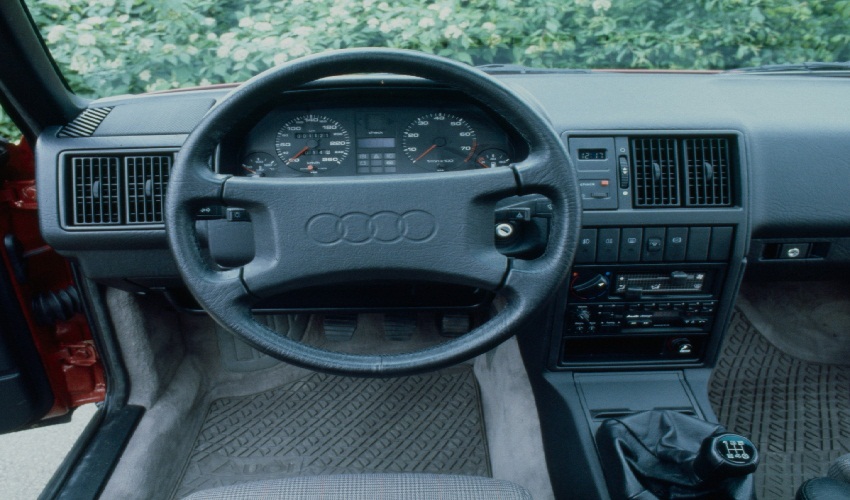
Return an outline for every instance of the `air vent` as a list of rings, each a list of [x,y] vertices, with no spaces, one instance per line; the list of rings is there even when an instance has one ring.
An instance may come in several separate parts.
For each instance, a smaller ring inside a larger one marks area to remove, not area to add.
[[[120,161],[119,157],[74,157],[71,161],[71,171],[73,182],[73,224],[79,226],[91,226],[116,225],[122,222],[120,183],[119,179]]]
[[[680,205],[678,173],[679,169],[679,155],[676,138],[636,138],[631,140],[632,158],[632,165],[634,180],[635,208],[670,207]]]
[[[689,138],[683,140],[683,147],[686,170],[687,184],[687,206],[730,206],[732,202],[730,191],[730,170],[731,158],[728,138]]]
[[[71,122],[63,127],[58,133],[58,137],[90,137],[108,114],[114,107],[104,107],[102,108],[89,108],[84,111]]]
[[[162,223],[164,200],[167,184],[170,175],[172,160],[172,156],[128,156],[125,160],[126,166],[127,224],[141,224]]]

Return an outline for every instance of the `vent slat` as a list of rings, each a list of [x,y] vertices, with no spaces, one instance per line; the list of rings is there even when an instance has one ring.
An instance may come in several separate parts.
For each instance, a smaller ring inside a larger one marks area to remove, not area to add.
[[[85,110],[72,121],[63,127],[57,134],[58,137],[90,137],[105,118],[111,111],[114,107],[104,107],[102,108],[90,108]]]
[[[121,208],[119,175],[120,163],[118,157],[73,157],[71,161],[71,176],[73,184],[72,192],[72,213],[71,224],[79,226],[117,225],[121,223]]]
[[[155,156],[129,156],[125,159],[127,172],[126,189],[128,194],[127,207],[127,224],[158,224],[164,221],[163,214],[165,194],[172,164],[172,157],[167,155],[159,155]]]
[[[679,168],[679,159],[677,143],[676,139],[662,138],[635,138],[631,140],[632,166],[635,182],[635,208],[668,207],[680,206]]]
[[[707,138],[688,138],[683,140],[684,161],[687,181],[687,205],[697,207],[722,206],[732,206],[731,183],[731,151],[729,138],[720,137],[709,137]]]

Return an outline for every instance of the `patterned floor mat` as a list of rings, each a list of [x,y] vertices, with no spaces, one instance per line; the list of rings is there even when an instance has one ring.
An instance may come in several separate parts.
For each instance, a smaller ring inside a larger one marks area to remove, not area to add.
[[[478,386],[470,366],[461,366],[434,373],[393,379],[360,379],[315,373],[293,383],[251,396],[216,400],[211,404],[174,496],[179,499],[198,490],[256,480],[325,474],[388,472],[418,472],[490,476],[490,467]]]
[[[740,310],[736,310],[709,387],[710,400],[720,422],[731,430],[750,437],[759,448],[762,459],[755,476],[758,498],[765,500],[793,498],[796,490],[805,479],[826,475],[829,463],[840,455],[850,452],[850,366],[825,365],[801,361],[776,349],[758,332]]]

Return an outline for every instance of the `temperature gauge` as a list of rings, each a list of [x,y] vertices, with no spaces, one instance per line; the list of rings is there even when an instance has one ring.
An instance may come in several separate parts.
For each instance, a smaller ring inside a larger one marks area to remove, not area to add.
[[[272,155],[260,152],[255,152],[244,157],[241,164],[243,169],[248,176],[274,176],[277,169],[277,161]]]
[[[477,155],[475,161],[477,165],[475,166],[482,168],[492,168],[510,165],[510,159],[508,155],[505,151],[499,149],[491,148],[483,151]]]

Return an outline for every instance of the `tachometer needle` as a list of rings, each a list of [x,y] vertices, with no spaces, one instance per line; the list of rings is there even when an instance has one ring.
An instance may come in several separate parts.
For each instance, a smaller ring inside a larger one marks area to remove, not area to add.
[[[490,168],[490,165],[487,164],[483,159],[484,158],[478,158],[477,161],[483,168]]]
[[[288,164],[290,163],[309,150],[309,146],[306,146],[297,153],[286,161],[287,165]]]
[[[437,144],[433,144],[414,160],[413,161],[412,163],[416,163],[416,162],[424,157],[432,151],[437,147]]]

